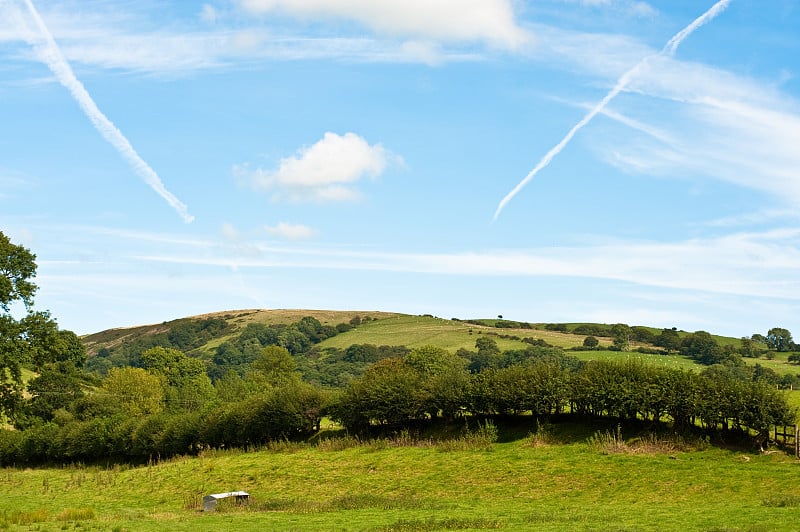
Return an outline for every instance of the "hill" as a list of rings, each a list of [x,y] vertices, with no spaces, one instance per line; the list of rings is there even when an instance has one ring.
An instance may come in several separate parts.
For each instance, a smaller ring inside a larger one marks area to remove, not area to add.
[[[693,359],[673,353],[665,355],[652,350],[652,342],[632,340],[630,352],[609,351],[612,341],[609,331],[611,325],[592,323],[529,323],[498,319],[445,319],[429,315],[411,315],[391,312],[284,309],[246,309],[224,311],[188,317],[160,323],[112,329],[84,336],[83,341],[90,359],[90,367],[102,371],[114,365],[125,365],[141,351],[157,345],[176,348],[210,363],[222,344],[238,342],[248,327],[263,326],[270,328],[286,327],[312,317],[325,330],[313,345],[315,363],[338,356],[352,345],[365,345],[400,347],[410,349],[431,345],[453,351],[474,349],[478,338],[485,336],[491,337],[502,351],[528,348],[535,342],[568,350],[576,350],[572,354],[581,359],[637,359],[653,364],[702,369]],[[748,366],[758,364],[781,375],[798,374],[798,367],[788,362],[786,353],[769,352],[768,356],[743,359]],[[599,342],[595,350],[579,351],[587,332],[595,332]],[[740,339],[716,335],[711,336],[719,345],[734,348],[740,345]],[[644,326],[632,326],[645,339],[655,337],[662,329]],[[675,331],[681,340],[691,334],[684,331]],[[106,359],[92,361],[98,354]],[[300,353],[290,349],[295,357]]]
[[[199,346],[201,351],[209,351],[251,323],[261,323],[266,325],[289,324],[297,321],[306,316],[310,316],[327,325],[346,323],[357,317],[372,317],[379,319],[395,316],[398,314],[384,312],[313,310],[267,309],[245,309],[243,310],[222,311],[187,317],[155,324],[120,327],[86,335],[81,338],[90,357],[97,354],[102,348],[111,349],[139,341],[144,338],[167,334],[173,330],[194,322],[212,321],[221,320],[230,326],[228,333],[219,336]]]

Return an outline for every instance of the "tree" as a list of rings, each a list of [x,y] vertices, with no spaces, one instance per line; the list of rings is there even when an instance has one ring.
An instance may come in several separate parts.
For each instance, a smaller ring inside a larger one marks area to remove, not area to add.
[[[74,401],[83,396],[81,376],[77,368],[68,363],[61,362],[54,364],[50,364],[41,371],[39,375],[28,382],[27,390],[31,397],[27,404],[27,410],[30,415],[46,421],[52,420],[57,409],[66,408]]]
[[[751,338],[745,337],[741,337],[740,342],[740,347],[738,351],[743,357],[753,358],[757,357],[759,353],[756,347],[756,342]]]
[[[470,362],[468,368],[471,373],[478,373],[486,368],[499,366],[501,357],[500,356],[501,352],[495,340],[487,336],[481,336],[476,341],[475,346],[479,352],[469,354]]]
[[[769,348],[774,349],[779,352],[784,352],[792,350],[794,348],[794,344],[791,333],[786,328],[776,328],[778,327],[769,329],[766,338],[766,342]]]
[[[596,337],[592,336],[588,336],[584,339],[583,344],[583,346],[591,349],[595,348],[599,345],[599,341]]]
[[[658,336],[654,340],[654,345],[664,348],[667,353],[679,350],[681,346],[681,339],[676,329],[664,328]]]
[[[300,380],[296,362],[286,348],[278,346],[267,346],[262,348],[259,356],[251,365],[251,371],[247,374],[247,379],[251,381],[276,387]]]
[[[170,406],[171,410],[181,410],[192,411],[200,408],[214,396],[214,389],[209,378],[206,373],[205,365],[201,360],[187,356],[182,352],[172,348],[154,347],[142,353],[143,367],[151,373],[164,378],[168,386],[165,390],[166,399]]]
[[[707,331],[697,331],[683,339],[681,347],[681,353],[690,357],[705,365],[710,365],[722,363],[726,357],[716,341]]]
[[[13,419],[20,409],[22,397],[22,382],[21,365],[28,363],[33,364],[36,369],[55,359],[58,352],[70,353],[69,340],[60,338],[57,325],[48,312],[38,312],[33,310],[34,297],[37,287],[32,281],[36,274],[35,255],[22,246],[13,244],[5,234],[0,231],[0,414],[4,414]],[[24,311],[24,316],[18,320],[13,317],[12,311]]]
[[[631,328],[626,324],[620,324],[622,323],[613,325],[611,330],[613,345],[621,351],[626,351],[630,350]]]
[[[330,417],[344,425],[350,430],[362,430],[368,427],[373,421],[383,425],[396,425],[424,416],[426,399],[422,386],[422,377],[417,371],[400,358],[388,358],[371,365],[361,377],[351,382],[339,400],[331,406]]]
[[[112,368],[103,384],[100,398],[113,405],[117,409],[132,417],[138,417],[158,413],[163,410],[165,381],[163,376],[153,374],[141,368]]]
[[[176,349],[160,347],[155,347],[142,352],[143,368],[153,373],[165,377],[167,384],[176,387],[180,387],[196,378],[206,374],[205,365],[201,360],[189,357]]]
[[[467,363],[465,359],[442,348],[428,345],[412,350],[405,358],[405,362],[419,373],[422,379],[421,388],[426,402],[424,406],[425,410],[433,417],[440,414],[447,419],[452,419],[464,405],[466,394],[469,384],[469,374],[466,368]]]

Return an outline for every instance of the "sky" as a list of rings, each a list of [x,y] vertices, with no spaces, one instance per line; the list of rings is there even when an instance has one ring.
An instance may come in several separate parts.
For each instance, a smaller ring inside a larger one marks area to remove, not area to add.
[[[708,331],[740,338],[781,326],[800,336],[800,17],[798,0],[525,0],[220,0],[175,2],[163,0],[0,0],[0,231],[38,256],[36,309],[50,311],[61,327],[82,334],[218,311],[256,308],[385,311],[463,319],[496,317],[529,322],[602,322]]]

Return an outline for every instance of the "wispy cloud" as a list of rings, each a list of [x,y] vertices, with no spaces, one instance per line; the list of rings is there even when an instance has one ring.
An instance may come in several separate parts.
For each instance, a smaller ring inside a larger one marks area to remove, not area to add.
[[[274,236],[291,240],[298,240],[311,238],[314,234],[314,230],[304,225],[298,224],[292,224],[284,222],[280,222],[276,225],[265,228],[267,233]]]
[[[39,32],[39,37],[29,36],[31,44],[35,49],[39,57],[50,69],[62,85],[67,89],[97,130],[120,154],[140,177],[179,214],[186,223],[192,222],[194,217],[188,213],[188,207],[169,191],[156,173],[137,153],[128,140],[100,110],[83,85],[76,77],[31,0],[25,0],[25,4]]]
[[[530,38],[527,32],[516,23],[511,1],[507,0],[384,0],[377,2],[370,0],[241,0],[242,7],[249,12],[256,14],[279,12],[302,18],[343,18],[357,21],[379,34],[448,41],[483,41],[495,46],[513,49],[527,42]]]
[[[646,2],[635,0],[562,0],[566,3],[578,4],[593,8],[613,9],[614,11],[623,12],[634,16],[643,17],[648,17],[655,16],[658,12],[653,6]]]
[[[662,176],[705,176],[769,194],[783,204],[797,205],[800,201],[800,178],[796,171],[800,164],[800,155],[792,139],[800,138],[800,104],[781,94],[768,85],[700,65],[663,61],[660,65],[648,70],[630,88],[639,94],[664,100],[664,108],[671,112],[635,119],[641,112],[634,108],[607,116],[642,131],[648,130],[661,132],[659,137],[616,137],[613,143],[603,139],[597,139],[600,155],[609,163],[627,171]],[[660,121],[658,126],[635,127],[655,120]]]
[[[323,36],[305,33],[302,29],[282,26],[272,27],[252,20],[248,23],[229,17],[223,18],[218,9],[206,3],[200,10],[197,25],[169,24],[162,20],[143,21],[116,5],[111,9],[100,9],[90,12],[69,10],[58,4],[47,5],[46,18],[54,22],[48,28],[58,41],[63,56],[72,63],[84,67],[123,70],[170,77],[184,75],[197,71],[228,68],[257,61],[286,61],[328,59],[368,62],[439,64],[452,61],[473,61],[479,56],[475,52],[455,46],[444,47],[434,40],[421,38],[395,38],[384,36],[345,35]],[[23,63],[32,59],[25,49],[13,49],[14,42],[34,40],[37,36],[17,7],[0,3],[0,17],[7,19],[8,24],[0,26],[0,44],[9,45],[10,57]]]
[[[357,199],[360,195],[355,186],[358,181],[366,177],[375,177],[383,173],[389,163],[398,158],[379,144],[371,145],[363,138],[353,133],[347,133],[343,135],[328,132],[315,144],[299,149],[296,155],[282,159],[277,169],[271,170],[258,169],[252,170],[246,165],[236,165],[233,170],[234,174],[254,188],[271,192],[274,200],[305,201],[347,201]]]
[[[535,167],[505,196],[500,201],[494,214],[495,221],[506,205],[543,169],[566,147],[573,137],[610,103],[616,96],[626,88],[635,77],[639,75],[640,71],[647,67],[650,60],[656,58],[653,56],[647,56],[623,73],[614,86],[598,104],[593,108],[574,126],[567,133],[562,140],[549,150]],[[725,9],[731,0],[719,0],[708,10],[672,37],[657,56],[672,56],[683,41],[697,29],[710,21]]]
[[[423,253],[364,251],[310,247],[280,247],[257,241],[248,243],[260,253],[247,256],[230,256],[225,245],[212,246],[203,254],[173,246],[160,253],[144,252],[136,255],[136,260],[167,263],[246,268],[302,268],[377,271],[493,277],[559,277],[614,280],[652,287],[688,290],[705,293],[800,300],[800,271],[795,267],[800,261],[800,226],[775,230],[733,233],[721,236],[668,242],[628,241],[607,241],[581,246],[546,247],[523,250],[489,250],[473,252]]]

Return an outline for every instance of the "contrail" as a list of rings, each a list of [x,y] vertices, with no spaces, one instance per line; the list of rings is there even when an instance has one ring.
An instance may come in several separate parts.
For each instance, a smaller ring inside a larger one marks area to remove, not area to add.
[[[24,0],[29,12],[33,18],[44,40],[44,44],[34,38],[29,41],[42,61],[47,65],[62,85],[66,87],[95,128],[119,153],[129,164],[137,174],[179,214],[187,224],[195,219],[188,212],[187,206],[183,203],[167,189],[157,174],[138,154],[127,139],[120,131],[100,110],[83,85],[75,76],[70,66],[32,2],[32,0]]]
[[[493,220],[497,220],[502,210],[513,198],[537,173],[550,164],[553,158],[560,153],[580,129],[586,125],[598,114],[624,89],[640,70],[644,66],[653,58],[659,56],[673,56],[681,42],[697,29],[711,20],[728,7],[731,0],[720,0],[707,11],[671,38],[659,53],[647,56],[621,76],[608,94],[573,127],[558,144],[548,151],[535,168],[528,173],[525,178],[516,185],[500,202],[494,214]]]

